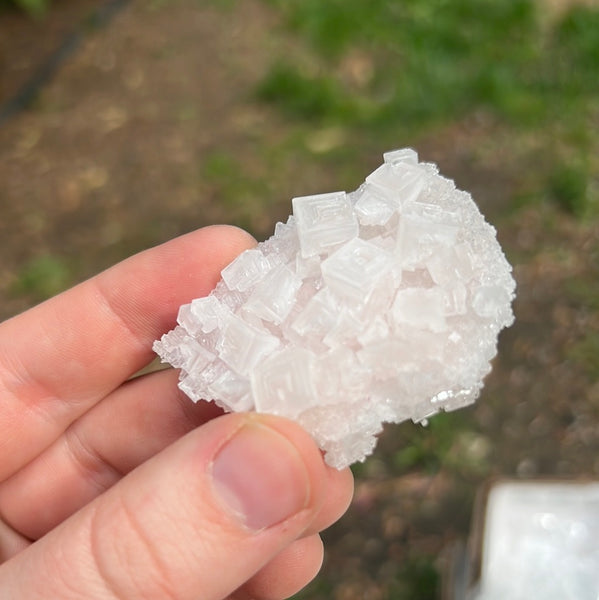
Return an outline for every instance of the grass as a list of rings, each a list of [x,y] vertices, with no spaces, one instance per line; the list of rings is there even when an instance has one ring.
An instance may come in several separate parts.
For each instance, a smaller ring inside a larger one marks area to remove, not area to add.
[[[256,92],[259,98],[280,108],[287,118],[303,122],[306,127],[341,126],[381,147],[418,136],[426,129],[458,121],[468,114],[482,110],[503,127],[511,128],[516,148],[525,136],[535,139],[534,149],[525,159],[538,167],[540,152],[546,176],[539,174],[535,191],[529,197],[539,197],[582,219],[599,212],[596,186],[591,186],[592,175],[599,167],[588,158],[597,154],[597,141],[592,134],[599,110],[599,8],[575,6],[556,21],[543,20],[537,1],[529,0],[454,0],[417,0],[407,3],[378,0],[265,0],[282,14],[284,24],[297,39],[296,51],[275,59]],[[368,67],[367,77],[355,77],[355,67],[360,62]]]
[[[66,289],[72,282],[72,276],[69,268],[65,261],[60,257],[48,254],[43,254],[28,261],[20,270],[11,288],[13,294],[28,296],[32,301],[37,302],[44,300]]]
[[[354,117],[355,109],[347,99],[339,85],[330,77],[305,75],[294,66],[284,61],[275,63],[266,77],[257,90],[259,98],[266,101],[280,104],[281,108],[290,116],[311,119],[323,119],[340,120],[342,116]]]
[[[594,331],[590,330],[583,338],[576,342],[569,352],[569,358],[581,366],[586,373],[592,383],[599,382],[599,331]]]
[[[202,185],[207,186],[211,193],[226,210],[228,222],[247,229],[253,233],[260,229],[260,220],[268,211],[268,198],[270,197],[267,178],[255,173],[250,173],[247,167],[232,154],[220,150],[207,155],[202,162],[199,172],[199,178]]]
[[[13,5],[24,11],[34,18],[40,18],[44,16],[49,8],[50,4],[50,0],[0,0],[0,9],[4,5]]]
[[[403,443],[390,459],[397,474],[415,470],[433,474],[444,468],[459,476],[483,476],[488,472],[489,454],[488,442],[473,432],[468,414],[463,411],[443,412],[433,416],[425,427],[406,424],[402,425]]]
[[[573,162],[557,166],[555,172],[549,174],[547,182],[547,189],[550,195],[551,199],[567,212],[581,218],[593,210],[592,203],[595,201],[591,199],[589,188],[590,175],[587,167],[583,164]]]
[[[439,596],[440,578],[436,567],[433,561],[428,557],[414,557],[407,560],[399,567],[397,575],[393,583],[390,587],[388,595],[388,600],[436,600]]]

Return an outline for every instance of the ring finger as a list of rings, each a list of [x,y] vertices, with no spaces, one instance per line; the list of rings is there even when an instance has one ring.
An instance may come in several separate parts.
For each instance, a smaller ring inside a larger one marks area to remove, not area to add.
[[[5,521],[30,539],[37,539],[98,495],[116,483],[121,477],[189,431],[222,413],[213,403],[191,403],[176,387],[177,371],[165,370],[132,380],[120,387],[73,424],[43,453],[0,485],[0,514]]]
[[[39,456],[0,485],[0,518],[29,539],[37,539],[113,485],[126,474],[193,429],[222,414],[221,410],[212,403],[201,402],[194,405],[176,386],[178,371],[166,370],[129,381],[107,397],[67,429],[64,435]],[[349,470],[341,471],[328,469],[331,481],[329,497],[309,533],[315,533],[334,522],[345,510],[351,498],[352,478]]]

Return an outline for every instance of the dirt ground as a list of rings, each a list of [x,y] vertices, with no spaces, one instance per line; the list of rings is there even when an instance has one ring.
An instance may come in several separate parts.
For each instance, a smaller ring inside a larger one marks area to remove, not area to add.
[[[101,2],[57,0],[47,20],[37,23],[12,12],[0,14],[0,106],[13,98],[49,54],[74,31],[83,32],[78,44],[29,107],[0,124],[0,319],[11,316],[38,300],[38,287],[21,285],[26,271],[39,257],[50,256],[63,270],[59,284],[77,282],[132,253],[200,226],[216,222],[234,222],[249,228],[259,239],[271,234],[275,222],[288,214],[291,196],[341,187],[316,159],[299,169],[284,160],[265,191],[270,197],[267,210],[257,211],[223,200],[222,189],[204,176],[206,161],[225,149],[259,179],[264,147],[281,139],[284,122],[273,110],[256,102],[251,92],[266,70],[273,52],[285,48],[275,32],[278,17],[258,0],[248,0],[227,11],[215,2],[159,1],[126,3],[102,26],[89,25],[89,15]],[[490,477],[599,476],[599,379],[594,341],[599,333],[599,229],[542,206],[520,211],[515,218],[508,210],[513,181],[509,161],[479,152],[494,126],[475,116],[412,142],[424,158],[438,163],[442,172],[473,193],[483,211],[498,228],[498,236],[514,266],[518,287],[515,326],[502,334],[499,354],[479,403],[464,412],[458,433],[431,426],[430,431],[408,424],[391,427],[383,435],[378,453],[359,469],[356,496],[348,514],[325,535],[327,557],[322,575],[305,597],[341,600],[407,598],[421,576],[426,589],[428,561],[467,533],[475,490]],[[439,460],[427,437],[449,439],[443,459]],[[358,183],[379,158],[368,154],[363,157],[363,172],[348,176]],[[420,463],[398,460],[408,446],[421,452]],[[410,570],[409,584],[396,583]],[[430,455],[430,468],[421,468]]]

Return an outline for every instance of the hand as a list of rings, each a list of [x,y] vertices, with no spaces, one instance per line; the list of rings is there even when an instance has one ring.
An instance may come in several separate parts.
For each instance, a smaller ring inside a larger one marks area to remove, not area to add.
[[[340,517],[350,501],[351,473],[326,467],[314,442],[294,423],[272,416],[252,414],[222,414],[212,403],[192,404],[176,387],[177,371],[167,370],[128,380],[152,359],[151,342],[173,326],[179,305],[208,293],[216,283],[221,269],[243,250],[255,243],[249,235],[229,226],[202,229],[135,256],[0,326],[0,597],[8,599],[107,599],[278,599],[293,594],[316,574],[323,555],[318,532]]]

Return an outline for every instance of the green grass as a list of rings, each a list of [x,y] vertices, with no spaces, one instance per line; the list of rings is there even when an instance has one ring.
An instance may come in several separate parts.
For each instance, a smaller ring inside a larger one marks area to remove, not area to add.
[[[589,251],[595,256],[591,256],[591,260],[596,260],[596,268],[593,273],[594,277],[584,278],[577,277],[565,282],[565,288],[566,296],[568,297],[579,306],[579,310],[588,311],[595,311],[599,313],[599,247]]]
[[[37,18],[42,17],[47,11],[50,5],[50,0],[0,0],[0,9],[4,6],[14,6],[26,12],[31,16]]]
[[[549,176],[539,176],[530,198],[539,197],[580,218],[597,213],[597,186],[590,185],[597,164],[591,164],[588,157],[596,154],[597,142],[594,135],[599,107],[599,8],[576,6],[556,21],[544,20],[534,0],[415,0],[403,3],[384,0],[264,0],[281,12],[285,25],[297,39],[297,51],[275,59],[257,91],[258,97],[279,107],[288,118],[303,122],[307,127],[340,126],[358,133],[359,139],[374,139],[381,147],[415,137],[436,126],[458,122],[466,115],[481,111],[512,131],[516,148],[525,136],[535,139],[534,151],[526,158],[534,167],[541,163]],[[370,67],[370,74],[358,82],[348,75],[348,64],[359,59]]]
[[[396,578],[390,588],[388,594],[388,600],[437,600],[440,583],[440,577],[433,560],[429,557],[424,556],[422,557],[412,557],[405,561],[399,568]]]
[[[401,121],[414,121],[420,125],[432,119],[445,118],[482,104],[500,108],[505,112],[527,112],[536,107],[531,98],[523,97],[537,66],[539,49],[534,36],[536,19],[532,3],[524,0],[507,3],[496,0],[462,0],[450,3],[443,0],[432,0],[407,3],[359,0],[320,2],[316,0],[294,0],[285,2],[273,0],[284,14],[288,25],[318,54],[325,59],[324,81],[335,80],[340,60],[347,52],[359,50],[369,56],[376,67],[368,88],[357,94],[353,89],[345,89],[346,96],[369,105],[370,110],[362,112],[365,123]],[[279,81],[282,105],[289,102],[286,87],[295,66],[289,63],[285,69],[288,78]],[[318,88],[323,88],[323,76],[313,78]],[[296,92],[307,93],[306,80]],[[327,99],[338,105],[338,99],[329,93]],[[275,73],[283,70],[279,63],[273,67]],[[342,110],[339,117],[344,118],[346,111]]]
[[[291,116],[312,119],[325,119],[340,120],[345,116],[354,117],[354,110],[351,103],[333,78],[322,76],[311,76],[305,75],[295,67],[282,61],[274,64],[266,77],[257,90],[258,97],[265,101],[277,103]]]
[[[22,267],[10,289],[13,294],[27,296],[36,302],[44,300],[66,289],[72,282],[72,276],[69,267],[62,258],[48,254],[33,258]]]
[[[472,425],[468,413],[461,411],[443,412],[433,416],[425,427],[409,424],[402,425],[403,443],[391,458],[394,469],[398,474],[413,470],[435,473],[444,468],[456,474],[467,476],[484,476],[488,470],[490,458],[486,440],[476,435],[471,429]]]
[[[599,382],[599,331],[589,331],[586,335],[571,348],[568,354],[569,358],[579,364],[583,369],[592,382]]]
[[[238,160],[232,153],[217,151],[206,156],[201,163],[198,176],[202,185],[206,186],[226,211],[227,222],[241,227],[255,234],[261,217],[268,211],[270,197],[268,179],[257,173],[251,173],[247,165]]]
[[[567,163],[558,165],[555,171],[549,174],[547,184],[547,188],[551,199],[559,206],[566,211],[578,217],[584,217],[593,210],[594,197],[592,198],[589,188],[590,175],[586,165],[578,163]]]

